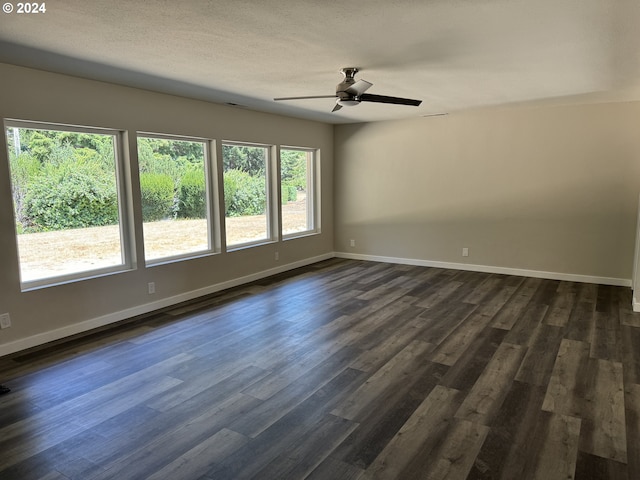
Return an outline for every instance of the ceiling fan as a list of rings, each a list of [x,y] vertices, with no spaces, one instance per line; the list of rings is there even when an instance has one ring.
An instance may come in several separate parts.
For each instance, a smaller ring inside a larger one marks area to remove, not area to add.
[[[359,70],[355,67],[343,68],[340,71],[344,77],[344,80],[336,86],[336,91],[335,95],[306,96],[300,97],[286,97],[274,98],[275,101],[307,99],[324,98],[336,98],[336,104],[331,112],[339,110],[344,106],[353,106],[357,105],[361,102],[369,102],[395,104],[402,105],[419,106],[423,101],[404,98],[388,96],[369,94],[365,93],[373,84],[364,80],[355,80],[355,75]]]

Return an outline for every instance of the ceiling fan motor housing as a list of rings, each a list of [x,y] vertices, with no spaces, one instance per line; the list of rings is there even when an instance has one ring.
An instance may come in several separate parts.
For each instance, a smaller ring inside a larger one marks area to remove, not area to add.
[[[344,80],[336,86],[336,103],[342,106],[354,106],[360,104],[360,99],[355,95],[346,91],[349,88],[355,83],[355,74],[360,70],[354,66],[340,69],[340,73],[344,76]]]

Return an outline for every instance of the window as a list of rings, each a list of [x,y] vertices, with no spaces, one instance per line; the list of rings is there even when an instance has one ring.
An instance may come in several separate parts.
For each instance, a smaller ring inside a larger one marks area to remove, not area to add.
[[[66,126],[16,121],[6,121],[5,128],[8,149],[21,279],[23,286],[32,287],[81,278],[91,275],[121,270],[129,267],[129,253],[123,240],[127,223],[123,221],[123,204],[120,178],[121,170],[121,133],[113,130]]]
[[[147,263],[169,258],[181,258],[211,250],[211,236],[209,228],[209,202],[206,161],[209,149],[206,141],[194,139],[180,139],[157,135],[146,134],[139,135],[137,141],[141,196],[145,258]]]
[[[315,156],[312,150],[281,148],[280,153],[282,216],[282,232],[284,236],[293,236],[314,231],[316,222],[315,215],[314,186]]]
[[[264,146],[226,143],[222,144],[226,239],[227,245],[231,247],[246,244],[256,243],[271,239],[269,211],[269,184],[267,180],[269,176],[269,148]]]

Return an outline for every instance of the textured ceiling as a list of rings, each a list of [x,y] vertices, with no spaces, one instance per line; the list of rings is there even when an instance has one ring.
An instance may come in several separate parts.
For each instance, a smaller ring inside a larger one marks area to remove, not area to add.
[[[211,1],[49,0],[44,14],[0,14],[0,61],[218,102],[239,104],[252,109],[336,123],[404,118],[485,106],[528,103],[559,103],[640,100],[640,0],[363,0],[359,1],[305,0],[223,0]],[[421,107],[364,103],[332,114],[333,99],[274,102],[273,97],[334,94],[341,67],[360,67],[358,77],[374,83],[368,93],[423,99]]]

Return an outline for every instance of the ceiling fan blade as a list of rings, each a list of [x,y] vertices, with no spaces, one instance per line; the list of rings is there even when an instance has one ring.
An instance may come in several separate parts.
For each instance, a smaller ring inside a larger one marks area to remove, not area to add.
[[[353,84],[343,91],[352,95],[359,96],[361,95],[373,85],[373,84],[367,81],[363,80],[359,80]]]
[[[337,103],[336,103],[333,109],[332,108],[332,112],[335,112],[341,109],[342,107],[342,105],[341,105]]]
[[[387,96],[379,95],[368,94],[364,94],[359,96],[359,100],[363,101],[381,103],[396,104],[403,105],[418,106],[423,102],[420,100],[416,100],[404,98]]]
[[[291,97],[284,97],[274,98],[274,101],[291,100],[313,99],[322,98],[336,98],[336,94],[332,95],[311,96]]]

